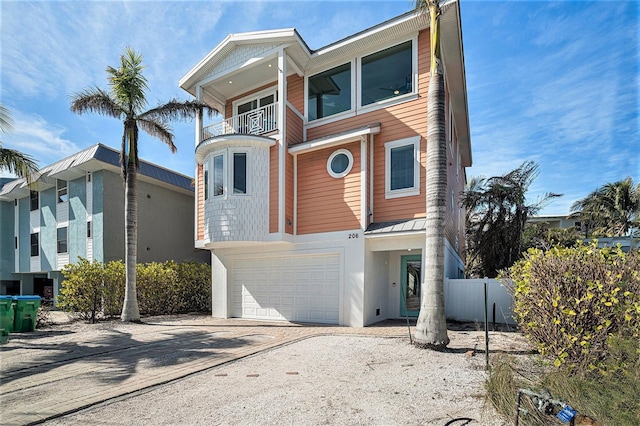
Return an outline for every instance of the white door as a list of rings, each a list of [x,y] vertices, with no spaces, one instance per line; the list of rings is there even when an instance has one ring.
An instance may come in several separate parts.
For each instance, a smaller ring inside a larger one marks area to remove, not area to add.
[[[320,255],[318,256],[295,256],[237,260],[233,264],[233,316],[244,318],[339,324],[340,260],[339,255]]]

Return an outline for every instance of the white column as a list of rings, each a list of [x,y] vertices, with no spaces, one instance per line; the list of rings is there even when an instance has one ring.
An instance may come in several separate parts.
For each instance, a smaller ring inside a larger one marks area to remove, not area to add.
[[[203,119],[201,113],[196,114],[195,125],[195,145],[196,147],[200,144],[202,136]],[[202,89],[200,85],[196,85],[196,100],[202,101]]]
[[[278,141],[279,155],[279,182],[278,193],[279,197],[278,214],[278,233],[284,234],[285,210],[285,202],[286,162],[286,123],[285,119],[286,115],[286,58],[284,48],[281,48],[278,53],[278,114],[279,132],[280,136]]]

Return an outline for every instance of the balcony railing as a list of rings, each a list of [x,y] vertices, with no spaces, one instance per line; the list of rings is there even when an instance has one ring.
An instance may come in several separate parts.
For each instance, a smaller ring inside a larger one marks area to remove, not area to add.
[[[202,142],[213,137],[232,134],[242,134],[261,135],[272,131],[277,130],[277,102],[269,105],[235,116],[229,118],[202,128]]]

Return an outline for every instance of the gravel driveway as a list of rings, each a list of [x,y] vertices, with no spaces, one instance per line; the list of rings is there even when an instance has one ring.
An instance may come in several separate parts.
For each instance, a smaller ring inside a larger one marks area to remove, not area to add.
[[[482,346],[479,332],[450,331],[452,351],[444,353],[418,349],[410,345],[407,339],[353,336],[322,336],[312,337],[229,363],[165,385],[47,422],[47,424],[80,425],[152,424],[157,425],[425,425],[444,425],[452,419],[463,417],[475,419],[469,425],[502,425],[508,423],[498,418],[493,409],[484,405],[484,357],[482,353],[472,356],[466,352],[475,346]],[[516,333],[492,333],[492,340],[503,349],[522,348],[521,336]],[[460,421],[450,424],[460,425],[465,423]]]

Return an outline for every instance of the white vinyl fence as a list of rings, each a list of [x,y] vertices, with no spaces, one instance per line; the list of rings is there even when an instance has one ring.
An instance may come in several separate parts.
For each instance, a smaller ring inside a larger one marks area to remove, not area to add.
[[[446,317],[451,320],[484,322],[484,288],[483,283],[487,282],[487,297],[488,319],[489,323],[500,323],[515,324],[512,307],[513,299],[505,286],[495,279],[446,279],[444,284]]]

